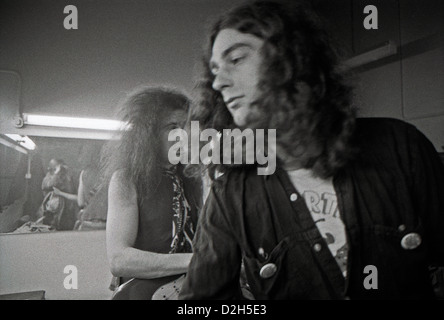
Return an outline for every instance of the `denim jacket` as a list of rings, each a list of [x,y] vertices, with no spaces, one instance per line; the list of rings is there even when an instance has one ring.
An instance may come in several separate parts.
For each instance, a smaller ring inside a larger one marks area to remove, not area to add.
[[[243,260],[249,286],[256,299],[421,299],[434,298],[428,266],[444,265],[444,168],[432,144],[414,127],[398,119],[357,119],[355,140],[360,151],[350,163],[333,177],[340,215],[345,225],[349,245],[347,278],[344,278],[335,260],[314,223],[303,198],[294,187],[285,171],[279,168],[272,176],[258,176],[255,168],[234,169],[222,177],[220,183],[213,186],[200,217],[194,241],[194,253],[180,297],[184,299],[230,299],[240,297],[239,284],[240,267]],[[371,289],[363,285],[370,273],[365,270],[366,266],[374,266],[376,281]],[[264,276],[264,265],[274,267]],[[405,244],[411,238],[415,241]]]

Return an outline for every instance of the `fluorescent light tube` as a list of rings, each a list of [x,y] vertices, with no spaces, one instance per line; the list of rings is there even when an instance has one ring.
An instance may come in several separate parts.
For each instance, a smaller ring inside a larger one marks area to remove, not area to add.
[[[53,116],[30,114],[23,114],[24,123],[25,125],[48,126],[52,127],[75,128],[84,129],[101,130],[116,131],[121,130],[125,130],[127,127],[125,123],[120,121],[107,119],[81,118],[73,117],[57,116]]]

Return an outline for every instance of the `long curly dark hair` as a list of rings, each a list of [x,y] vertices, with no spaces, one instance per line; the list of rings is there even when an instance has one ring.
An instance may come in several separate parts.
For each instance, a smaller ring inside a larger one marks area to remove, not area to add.
[[[128,94],[121,104],[119,113],[121,120],[127,124],[128,130],[123,131],[118,138],[111,141],[105,146],[102,157],[102,170],[107,183],[116,171],[121,172],[123,183],[127,184],[132,183],[136,188],[139,204],[148,197],[154,195],[162,177],[162,172],[159,168],[160,160],[160,147],[159,134],[162,120],[175,110],[189,111],[190,101],[183,93],[171,88],[159,86],[141,86]]]
[[[190,114],[189,121],[198,121],[201,129],[212,128],[219,130],[235,127],[232,117],[224,103],[221,94],[212,88],[214,77],[209,67],[214,41],[221,30],[229,28],[258,37],[264,41],[261,51],[262,60],[261,71],[258,87],[261,94],[256,104],[262,116],[249,124],[250,128],[277,129],[278,160],[283,154],[294,159],[304,168],[311,168],[317,176],[330,177],[340,168],[344,166],[354,153],[350,143],[355,121],[355,113],[351,105],[351,89],[338,65],[338,60],[319,18],[312,9],[299,3],[288,3],[265,1],[257,1],[236,8],[223,15],[212,27],[203,61],[203,79],[198,83],[199,99]],[[206,168],[213,179],[215,172],[224,172],[231,167],[223,164],[210,164]]]

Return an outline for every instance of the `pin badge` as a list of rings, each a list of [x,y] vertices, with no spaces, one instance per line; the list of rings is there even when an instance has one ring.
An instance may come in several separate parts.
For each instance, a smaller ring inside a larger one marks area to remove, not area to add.
[[[275,274],[277,270],[277,266],[273,263],[268,263],[263,266],[260,271],[259,274],[261,278],[266,279],[271,277]]]
[[[258,250],[258,252],[261,257],[266,260],[267,258],[268,260],[268,255],[262,247],[261,246]]]
[[[417,233],[408,233],[402,238],[401,243],[402,248],[406,249],[407,250],[411,250],[416,248],[420,245],[422,241],[421,236]]]

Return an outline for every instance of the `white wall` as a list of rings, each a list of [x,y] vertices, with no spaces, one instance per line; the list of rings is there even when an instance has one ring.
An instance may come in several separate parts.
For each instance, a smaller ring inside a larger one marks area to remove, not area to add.
[[[391,40],[398,44],[398,54],[392,62],[368,69],[360,73],[360,85],[358,91],[362,116],[394,117],[408,122],[414,125],[428,137],[439,152],[444,152],[444,43],[442,35],[444,28],[444,2],[440,0],[427,0],[423,1],[407,0],[395,0],[385,1],[377,0],[378,9],[384,18],[384,13],[392,12],[386,19],[380,21],[382,30],[371,32],[365,30],[358,24],[355,28],[358,37],[365,39],[364,44],[374,44],[378,43],[371,36],[378,37],[378,41],[385,40]]]
[[[6,294],[20,292],[42,290],[46,291],[46,299],[50,300],[93,299],[110,299],[112,294],[108,287],[112,277],[107,263],[105,239],[105,231],[87,231],[79,232],[75,231],[32,234],[0,234],[0,294]],[[62,283],[68,274],[64,274],[65,265],[73,265],[77,267],[78,273],[78,289],[67,290]]]
[[[0,132],[17,132],[12,123],[14,113],[29,113],[98,118],[114,118],[117,104],[128,91],[141,84],[168,84],[190,92],[194,86],[197,65],[200,60],[208,20],[243,0],[114,0],[100,1],[78,0],[73,3],[67,0],[53,0],[39,1],[38,6],[34,0],[1,0],[0,5],[0,69],[14,71],[7,79],[10,83],[6,89],[0,89]],[[78,30],[65,30],[63,26],[65,5],[75,4],[78,10]],[[53,131],[40,128],[35,130],[29,127],[17,131],[28,135],[54,135]],[[85,137],[80,130],[73,131],[57,129],[58,136]],[[110,138],[102,135],[93,138]],[[0,79],[0,86],[5,82]]]

